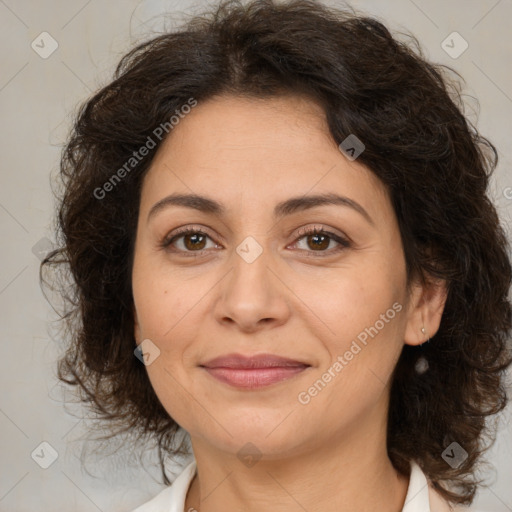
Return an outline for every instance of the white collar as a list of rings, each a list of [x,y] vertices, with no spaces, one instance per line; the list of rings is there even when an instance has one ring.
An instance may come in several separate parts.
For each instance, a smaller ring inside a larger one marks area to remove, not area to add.
[[[417,463],[410,461],[411,468],[409,484],[404,506],[401,512],[450,512],[453,510],[428,483],[425,475]],[[185,500],[190,485],[196,473],[197,468],[195,458],[193,458],[183,469],[171,486],[167,487],[152,499],[134,510],[133,512],[185,512]],[[455,511],[460,510],[464,510],[469,512],[469,509],[456,508]]]

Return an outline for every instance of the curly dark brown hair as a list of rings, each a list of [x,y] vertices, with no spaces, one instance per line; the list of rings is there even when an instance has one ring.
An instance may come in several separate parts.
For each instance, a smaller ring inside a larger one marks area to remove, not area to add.
[[[401,42],[379,21],[348,8],[334,9],[310,0],[283,1],[261,0],[245,3],[231,0],[185,22],[182,27],[138,45],[120,60],[112,81],[87,100],[80,108],[62,156],[60,171],[61,185],[56,222],[60,248],[50,253],[41,266],[42,285],[51,285],[43,269],[65,270],[70,290],[63,315],[71,341],[58,365],[58,379],[78,387],[81,399],[116,431],[129,431],[157,440],[164,483],[169,484],[163,458],[179,452],[174,443],[179,427],[164,409],[151,386],[144,366],[134,355],[134,316],[131,276],[135,233],[142,181],[162,140],[128,171],[126,163],[164,123],[192,97],[199,103],[221,93],[264,99],[283,93],[303,94],[322,105],[332,137],[338,144],[353,133],[367,146],[357,160],[368,167],[387,187],[399,223],[409,282],[413,278],[447,280],[448,295],[439,331],[427,344],[404,347],[392,377],[387,442],[389,456],[397,470],[407,476],[411,459],[417,462],[444,498],[454,503],[470,504],[480,483],[474,475],[489,441],[495,438],[496,424],[485,420],[503,409],[507,402],[505,371],[512,361],[509,343],[511,307],[508,296],[512,273],[506,238],[495,209],[486,193],[491,175],[497,164],[497,152],[492,143],[482,136],[464,114],[461,79],[450,67],[427,63],[414,36]],[[450,467],[440,455],[453,440],[467,451],[469,457],[457,468]],[[419,375],[414,366],[422,355],[430,362],[428,371]],[[112,181],[114,173],[123,180]]]

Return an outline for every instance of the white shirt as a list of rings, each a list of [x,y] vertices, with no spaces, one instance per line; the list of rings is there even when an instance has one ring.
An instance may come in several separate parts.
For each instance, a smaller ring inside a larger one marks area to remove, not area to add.
[[[411,471],[408,489],[404,505],[401,512],[471,512],[469,508],[463,507],[450,508],[446,501],[428,484],[426,476],[421,469],[415,462],[411,462]],[[182,471],[175,480],[172,485],[164,489],[152,499],[134,510],[132,512],[185,512],[185,500],[190,485],[196,472],[196,462],[194,458]]]

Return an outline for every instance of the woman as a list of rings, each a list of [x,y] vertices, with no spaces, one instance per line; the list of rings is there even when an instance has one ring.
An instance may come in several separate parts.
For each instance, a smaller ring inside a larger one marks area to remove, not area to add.
[[[471,504],[478,486],[474,474],[484,452],[485,418],[502,410],[507,403],[503,376],[512,359],[506,344],[512,323],[507,295],[512,277],[505,236],[486,190],[498,154],[463,116],[457,91],[443,68],[424,61],[420,53],[397,41],[379,21],[305,0],[282,2],[259,0],[246,5],[226,1],[212,13],[191,20],[181,31],[165,34],[135,48],[120,61],[114,80],[83,105],[63,156],[59,224],[63,247],[42,263],[70,269],[76,293],[68,319],[72,328],[71,345],[59,365],[59,378],[81,388],[84,400],[117,428],[157,439],[165,484],[170,484],[163,465],[167,455],[187,453],[177,434],[187,432],[194,456],[174,483],[136,511],[296,510],[321,511],[440,511]]]

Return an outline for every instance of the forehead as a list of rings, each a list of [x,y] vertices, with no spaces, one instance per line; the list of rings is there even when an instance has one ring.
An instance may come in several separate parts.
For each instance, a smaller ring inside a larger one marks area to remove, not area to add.
[[[214,196],[228,205],[245,204],[246,208],[252,203],[273,205],[289,197],[311,193],[325,193],[336,192],[365,203],[369,211],[375,213],[389,202],[384,186],[374,174],[356,161],[351,162],[342,154],[329,132],[324,112],[318,104],[306,98],[298,96],[286,96],[258,99],[229,96],[220,96],[200,103],[181,119],[161,146],[145,178],[142,197],[144,202],[154,202],[174,191]]]
[[[325,150],[329,147],[336,149],[336,144],[330,139],[323,111],[316,103],[299,96],[283,96],[259,99],[230,96],[218,96],[199,104],[176,125],[163,145],[161,153],[179,152],[187,154],[187,158],[206,167],[215,166],[216,161],[212,161],[213,155],[220,160],[224,167],[227,162],[233,161],[250,165],[252,169],[265,167],[276,161],[299,162],[306,154],[309,162],[317,161],[317,165],[325,159]]]

